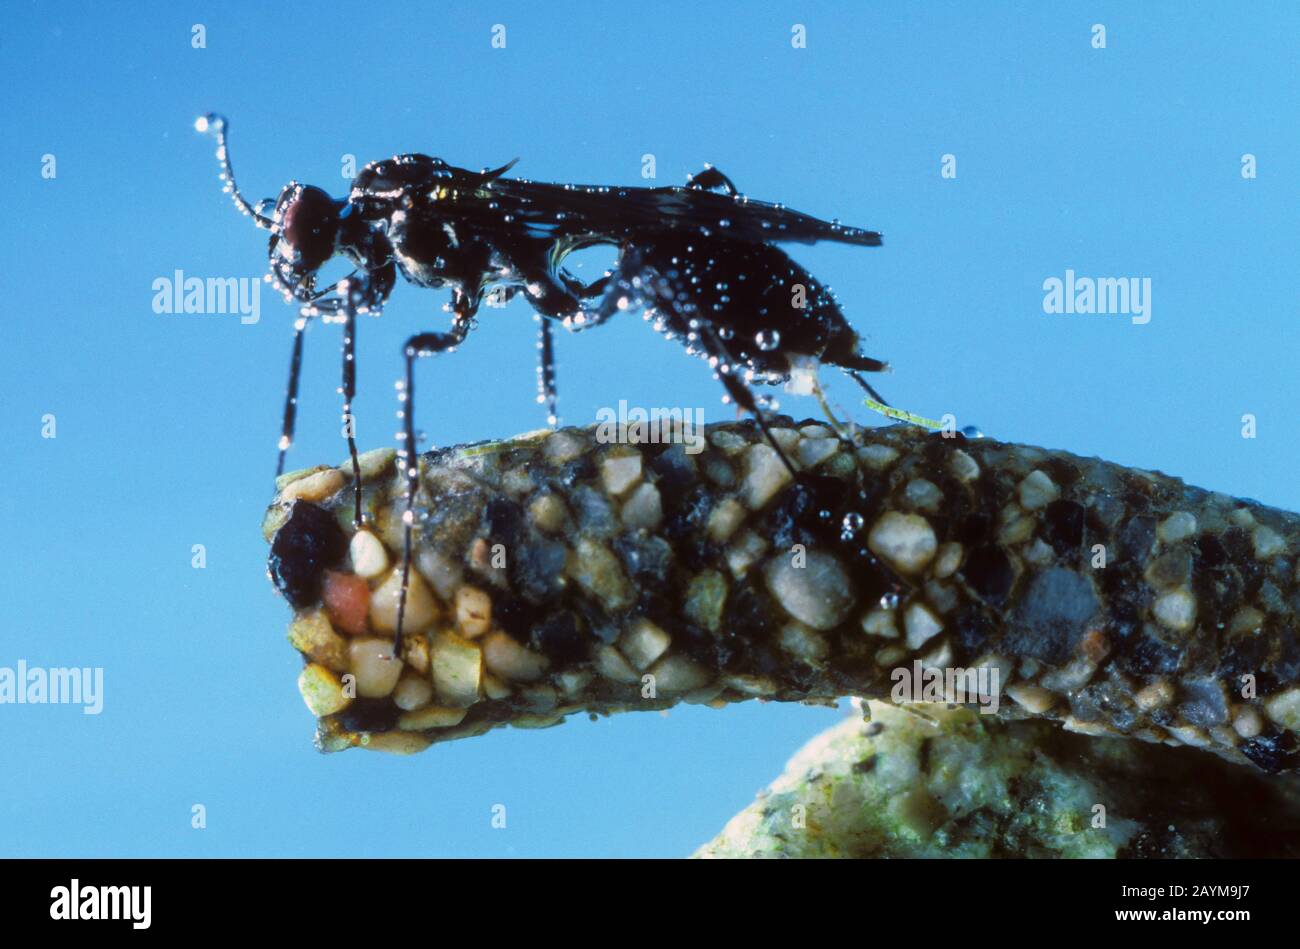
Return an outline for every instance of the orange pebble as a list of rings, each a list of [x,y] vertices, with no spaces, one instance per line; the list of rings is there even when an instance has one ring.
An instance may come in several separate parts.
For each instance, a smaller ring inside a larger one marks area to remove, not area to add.
[[[368,632],[367,617],[369,608],[370,590],[366,580],[353,574],[327,570],[324,579],[322,597],[324,605],[335,629],[354,636],[364,635]]]

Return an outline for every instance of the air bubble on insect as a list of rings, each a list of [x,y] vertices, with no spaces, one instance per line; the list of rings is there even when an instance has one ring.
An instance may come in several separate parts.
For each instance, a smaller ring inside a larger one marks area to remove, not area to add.
[[[879,602],[879,608],[887,610],[892,610],[896,609],[900,601],[899,595],[894,592],[889,592],[881,596]]]
[[[961,428],[961,433],[966,439],[976,440],[986,438],[985,434],[976,426],[972,425],[968,425]]]
[[[860,513],[854,512],[850,512],[843,517],[841,525],[841,540],[846,542],[851,541],[856,534],[860,531],[864,524],[865,519]]]
[[[755,336],[755,343],[761,351],[768,352],[776,350],[780,344],[780,336],[779,331],[774,329],[770,330],[761,330]]]
[[[731,340],[734,336],[734,330],[728,326],[721,326],[717,331],[720,338],[724,340]]]
[[[727,228],[731,226],[731,220],[724,218],[719,221],[719,228]]]

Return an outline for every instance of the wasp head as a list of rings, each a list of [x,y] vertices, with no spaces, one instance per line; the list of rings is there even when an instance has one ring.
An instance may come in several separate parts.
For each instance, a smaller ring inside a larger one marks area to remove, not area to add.
[[[273,225],[269,248],[272,271],[294,296],[305,299],[309,296],[313,275],[337,252],[341,214],[346,202],[333,199],[321,189],[292,182],[284,188],[276,202],[271,218]]]
[[[272,202],[268,199],[255,207],[246,200],[236,185],[229,154],[228,121],[218,113],[207,113],[194,123],[199,132],[215,134],[218,144],[217,157],[224,190],[230,194],[237,208],[254,220],[258,227],[272,232],[269,247],[271,272],[278,289],[305,303],[314,299],[314,278],[316,273],[339,249],[340,223],[348,202],[333,199],[321,189],[292,182],[283,189],[268,216]]]

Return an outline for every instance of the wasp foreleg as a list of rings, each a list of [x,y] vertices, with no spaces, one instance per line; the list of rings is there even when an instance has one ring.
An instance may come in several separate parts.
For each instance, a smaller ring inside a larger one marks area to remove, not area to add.
[[[400,656],[410,571],[413,527],[416,519],[414,508],[419,479],[419,458],[416,445],[416,430],[414,424],[414,365],[416,360],[452,350],[464,340],[469,331],[478,300],[457,290],[453,301],[454,317],[451,331],[419,334],[408,339],[403,348],[405,367],[403,387],[399,394],[399,416],[403,423],[403,448],[398,452],[406,485],[405,509],[403,515],[403,558],[397,620],[394,638],[394,656]]]

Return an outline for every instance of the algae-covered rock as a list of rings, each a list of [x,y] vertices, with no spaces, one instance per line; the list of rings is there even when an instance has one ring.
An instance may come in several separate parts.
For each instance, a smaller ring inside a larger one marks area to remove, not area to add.
[[[899,706],[868,702],[869,722],[856,716],[813,739],[791,759],[783,774],[694,857],[1294,857],[1300,854],[1300,786],[1291,777],[1267,779],[1254,771],[1190,749],[1073,734],[1045,721],[1004,721],[968,708],[928,704]]]

